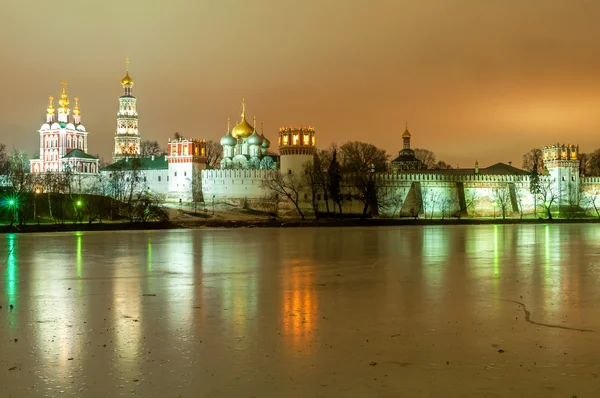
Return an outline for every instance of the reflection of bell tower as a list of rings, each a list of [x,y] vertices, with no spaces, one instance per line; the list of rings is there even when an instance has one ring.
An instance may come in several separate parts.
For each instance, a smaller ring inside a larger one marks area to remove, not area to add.
[[[119,99],[119,110],[117,116],[117,129],[115,135],[115,145],[113,155],[114,162],[126,157],[140,156],[140,146],[141,138],[138,129],[138,115],[136,107],[136,99],[132,94],[132,88],[134,84],[133,79],[129,76],[128,71],[129,60],[127,58],[126,63],[126,76],[120,81],[124,89],[124,93]]]

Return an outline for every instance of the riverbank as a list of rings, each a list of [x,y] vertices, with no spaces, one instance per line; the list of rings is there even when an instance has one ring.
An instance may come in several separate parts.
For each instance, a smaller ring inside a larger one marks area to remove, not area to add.
[[[187,220],[178,220],[167,222],[152,222],[142,223],[114,222],[74,224],[70,223],[60,224],[35,224],[6,226],[0,226],[0,233],[32,233],[55,232],[106,231],[154,230],[177,229],[224,228],[295,228],[318,227],[371,227],[394,226],[425,226],[448,225],[495,225],[518,224],[548,224],[599,223],[600,219],[593,219],[556,219],[552,220],[542,219],[449,219],[442,220],[438,219],[431,220],[427,219],[333,219],[306,220],[292,219],[227,220],[219,219]]]

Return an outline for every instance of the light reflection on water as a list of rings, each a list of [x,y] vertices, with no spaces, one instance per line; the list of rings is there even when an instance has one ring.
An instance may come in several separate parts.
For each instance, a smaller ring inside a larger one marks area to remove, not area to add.
[[[465,323],[497,322],[521,316],[520,310],[501,300],[524,301],[536,317],[550,323],[564,322],[564,314],[569,312],[569,322],[584,324],[580,311],[581,296],[597,297],[596,254],[600,244],[596,225],[499,225],[495,226],[314,229],[215,230],[29,235],[7,235],[0,238],[4,265],[3,302],[15,304],[15,312],[2,311],[2,335],[9,329],[20,330],[43,377],[62,383],[71,375],[69,358],[86,358],[81,367],[100,360],[113,372],[107,383],[121,383],[118,375],[143,373],[161,361],[159,353],[176,352],[185,364],[205,364],[204,350],[215,350],[227,360],[252,363],[260,352],[293,360],[321,357],[325,343],[352,338],[352,334],[369,330],[371,322],[378,322],[379,327],[410,332],[437,330],[456,320]]]

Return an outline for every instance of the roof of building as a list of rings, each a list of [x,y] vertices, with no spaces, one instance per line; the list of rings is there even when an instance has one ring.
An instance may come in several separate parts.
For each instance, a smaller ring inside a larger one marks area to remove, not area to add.
[[[156,156],[152,157],[137,157],[125,158],[103,168],[102,171],[126,170],[130,170],[134,168],[134,167],[138,170],[164,170],[168,169],[168,162],[165,156]]]
[[[90,159],[97,160],[97,158],[82,151],[78,149],[73,149],[64,156],[63,155],[63,159],[75,158]]]
[[[496,164],[489,166],[485,168],[479,168],[478,174],[483,175],[529,175],[529,172],[503,163],[496,163]],[[422,171],[419,171],[419,173],[435,174],[456,175],[471,175],[476,174],[474,168],[459,168],[455,169],[430,169]]]
[[[419,161],[420,160],[416,158],[414,151],[411,149],[402,149],[399,153],[398,157],[392,161],[392,163],[399,162],[415,161]]]

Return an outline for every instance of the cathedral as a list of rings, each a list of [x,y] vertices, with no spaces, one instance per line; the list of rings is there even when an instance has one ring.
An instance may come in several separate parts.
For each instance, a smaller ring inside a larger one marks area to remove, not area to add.
[[[92,174],[98,173],[99,162],[97,158],[88,154],[88,132],[81,122],[81,111],[79,105],[79,98],[75,96],[75,104],[71,115],[70,103],[67,91],[67,82],[63,80],[58,110],[54,109],[54,98],[50,95],[45,122],[38,131],[40,140],[39,158],[30,160],[30,172],[35,173],[55,172],[60,173],[71,172],[75,173]]]
[[[258,133],[255,127],[249,124],[246,119],[246,105],[244,99],[242,102],[242,112],[240,122],[231,130],[228,122],[227,133],[221,138],[220,143],[223,148],[223,157],[221,161],[221,169],[276,169],[276,164],[275,157],[268,152],[270,145],[270,141],[265,137],[263,132]],[[254,124],[256,127],[256,119],[254,119]]]

